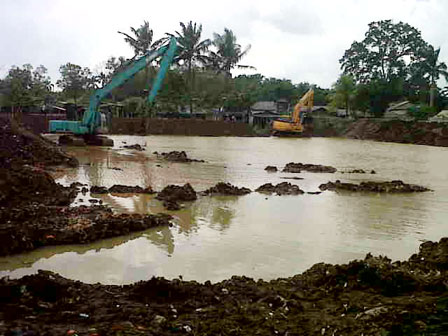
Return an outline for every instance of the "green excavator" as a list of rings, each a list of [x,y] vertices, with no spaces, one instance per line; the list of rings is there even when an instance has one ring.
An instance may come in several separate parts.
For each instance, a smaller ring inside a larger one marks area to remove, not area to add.
[[[123,70],[112,77],[111,81],[101,88],[95,91],[90,97],[88,109],[85,112],[81,121],[59,120],[51,120],[49,123],[49,129],[50,133],[57,133],[61,134],[58,142],[70,145],[86,145],[113,146],[113,140],[99,134],[104,127],[105,119],[100,113],[99,108],[102,100],[114,89],[120,86],[150,64],[154,60],[159,57],[163,57],[156,77],[154,81],[148,97],[148,104],[152,105],[159,89],[161,86],[167,71],[174,58],[177,47],[177,40],[172,36],[168,45],[163,46],[156,50],[149,51],[144,55],[133,61]]]

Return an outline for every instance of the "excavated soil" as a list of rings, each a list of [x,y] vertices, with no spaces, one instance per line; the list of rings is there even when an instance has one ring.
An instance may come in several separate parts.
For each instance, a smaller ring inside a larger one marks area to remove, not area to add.
[[[181,208],[178,202],[189,201],[193,201],[197,199],[197,195],[196,192],[189,183],[188,183],[183,186],[171,185],[166,187],[160,192],[157,194],[156,199],[162,200],[165,208],[169,210],[178,210]]]
[[[365,182],[361,182],[359,185],[351,183],[342,183],[339,179],[334,182],[329,182],[325,184],[321,184],[319,187],[320,190],[327,190],[336,191],[341,190],[361,192],[369,192],[392,193],[408,193],[421,192],[432,191],[425,187],[411,184],[407,184],[400,180],[396,180],[388,182],[375,182],[371,181]]]
[[[355,122],[349,126],[344,135],[345,137],[357,139],[381,141],[418,144],[422,145],[443,146],[448,146],[448,128],[445,124],[437,123],[393,120],[387,121],[379,121],[366,119],[362,119]]]
[[[111,186],[113,187],[108,188],[101,186],[93,186],[90,188],[90,192],[94,194],[105,194],[109,193],[122,194],[136,193],[143,194],[155,194],[156,192],[149,186],[145,188],[138,186],[116,185]]]
[[[304,171],[319,173],[334,173],[338,170],[336,168],[329,166],[320,165],[312,164],[307,164],[290,162],[284,167],[283,172],[298,173],[299,173],[303,170]]]
[[[273,184],[269,183],[267,183],[261,186],[254,191],[264,193],[271,193],[269,194],[275,193],[278,195],[299,195],[304,194],[304,191],[300,189],[300,187],[287,182],[283,182],[274,186]]]
[[[363,260],[356,260],[344,265],[317,264],[302,274],[270,281],[266,281],[236,276],[215,284],[157,278],[124,286],[91,285],[66,279],[52,272],[44,271],[16,280],[0,279],[0,301],[3,308],[0,313],[0,334],[13,335],[152,335],[357,335],[446,335],[448,323],[448,237],[437,243],[427,242],[421,245],[420,252],[404,262],[392,262],[389,258],[368,256]]]
[[[163,158],[165,160],[175,162],[205,162],[204,160],[200,160],[192,159],[188,157],[185,151],[172,151],[167,153],[163,152],[162,153],[154,152],[159,158]]]
[[[145,149],[139,144],[134,144],[132,145],[126,145],[122,146],[122,148],[136,150],[140,151],[144,151]]]
[[[164,225],[170,225],[171,216],[164,214],[153,215],[123,214],[115,214],[108,208],[103,206],[55,207],[49,207],[42,204],[35,204],[0,211],[0,241],[9,243],[0,245],[0,255],[6,255],[25,252],[44,246],[70,244],[80,244],[89,243],[101,239],[127,234],[131,232],[145,230],[152,227]]]
[[[206,190],[201,193],[203,195],[212,195],[210,196],[219,195],[232,195],[236,196],[245,195],[251,193],[251,190],[245,187],[239,188],[230,184],[231,183],[218,182],[215,186],[210,188]]]
[[[264,170],[268,172],[277,172],[278,170],[279,169],[275,166],[266,166]]]

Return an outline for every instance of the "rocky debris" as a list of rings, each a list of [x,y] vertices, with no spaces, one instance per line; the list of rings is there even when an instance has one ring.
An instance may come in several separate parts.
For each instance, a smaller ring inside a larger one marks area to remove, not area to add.
[[[373,182],[375,181],[361,182],[359,185],[351,183],[342,183],[339,179],[334,182],[329,182],[325,184],[320,184],[319,189],[323,191],[326,190],[336,191],[339,190],[370,192],[389,193],[406,193],[421,192],[432,191],[425,187],[411,184],[407,184],[400,180],[396,180],[388,182]]]
[[[255,190],[256,192],[267,193],[275,193],[278,195],[299,195],[304,194],[304,191],[300,189],[300,187],[296,185],[294,185],[288,182],[283,182],[274,186],[273,184],[269,183],[267,183],[261,186]]]
[[[329,166],[320,165],[312,164],[307,164],[290,162],[284,167],[283,172],[298,173],[299,173],[303,170],[304,171],[320,173],[334,173],[338,170],[336,168]]]
[[[166,187],[160,192],[157,194],[156,199],[164,201],[163,204],[168,208],[174,210],[179,210],[180,206],[177,202],[188,201],[193,201],[197,199],[197,195],[195,191],[189,183],[188,183],[183,186],[171,185]]]
[[[90,189],[90,193],[95,194],[107,194],[109,192],[107,188],[103,186],[92,186]]]
[[[275,166],[266,166],[264,170],[268,172],[277,172],[278,170],[279,169]]]
[[[135,150],[140,151],[144,151],[145,149],[139,144],[134,144],[132,145],[126,145],[122,146],[122,148]]]
[[[156,278],[130,285],[120,286],[89,284],[66,279],[52,272],[39,270],[37,274],[13,280],[6,278],[0,279],[0,301],[3,308],[0,312],[0,334],[11,335],[63,334],[134,335],[144,334],[159,335],[177,335],[181,334],[204,335],[227,335],[231,329],[233,335],[345,335],[349,336],[370,335],[412,335],[417,334],[442,335],[446,333],[448,302],[446,282],[448,276],[445,262],[448,257],[448,239],[444,238],[437,243],[423,243],[418,254],[411,257],[409,261],[393,262],[385,257],[366,256],[364,260],[357,260],[342,265],[316,264],[304,273],[287,278],[282,278],[266,281],[236,276],[218,283],[172,280]]]
[[[237,196],[244,195],[251,193],[251,190],[245,187],[239,188],[228,183],[222,182],[218,182],[215,186],[208,189],[202,192],[201,194],[206,195],[233,195]]]
[[[139,186],[134,186],[118,185],[114,185],[108,189],[109,194],[110,193],[132,193],[149,194],[153,194],[157,193],[150,187],[143,188]]]
[[[0,239],[9,243],[0,245],[0,255],[6,255],[25,252],[44,246],[53,245],[89,243],[101,239],[127,234],[131,232],[144,230],[155,226],[170,225],[171,216],[162,214],[158,215],[120,214],[115,214],[107,207],[95,205],[91,206],[67,207],[50,207],[42,205],[31,205],[18,208],[10,208],[6,210],[0,210]]]
[[[162,158],[165,160],[175,162],[206,162],[203,160],[199,160],[188,158],[188,157],[185,151],[172,151],[167,153],[163,152],[162,153],[154,152],[157,156]]]

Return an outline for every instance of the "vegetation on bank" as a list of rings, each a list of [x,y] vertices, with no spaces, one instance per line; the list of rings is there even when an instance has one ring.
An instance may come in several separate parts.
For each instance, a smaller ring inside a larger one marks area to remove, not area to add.
[[[393,23],[390,19],[370,23],[363,41],[355,41],[344,53],[340,61],[342,73],[330,90],[306,82],[294,83],[287,79],[269,78],[260,74],[232,76],[232,70],[236,68],[255,68],[239,63],[250,50],[250,46],[241,46],[232,30],[225,28],[222,34],[215,33],[212,38],[203,38],[201,24],[191,21],[180,24],[180,29],[156,40],[148,20],[137,28],[131,27],[129,33],[118,32],[134,51],[134,57],[128,60],[125,56],[111,57],[96,71],[70,62],[60,66],[61,77],[55,83],[61,91],[57,93],[44,65],[35,68],[27,63],[21,67],[13,66],[0,82],[0,106],[11,106],[17,110],[25,106],[47,106],[61,100],[87,106],[91,91],[108,83],[113,75],[122,70],[132,59],[142,56],[147,50],[161,47],[172,35],[177,38],[179,50],[173,66],[167,75],[152,112],[179,112],[187,107],[190,111],[203,110],[210,111],[214,108],[222,108],[235,111],[246,111],[257,101],[275,101],[283,99],[293,105],[312,85],[315,90],[315,105],[331,105],[334,109],[343,108],[354,117],[357,111],[378,117],[382,116],[390,103],[407,100],[419,106],[409,114],[416,119],[426,119],[445,107],[448,102],[448,87],[438,89],[437,80],[441,77],[448,78],[447,65],[439,59],[440,49],[424,41],[419,30],[403,22]],[[120,103],[134,116],[142,116],[149,111],[144,103],[148,90],[148,84],[157,72],[158,66],[155,62],[109,96],[109,102]]]

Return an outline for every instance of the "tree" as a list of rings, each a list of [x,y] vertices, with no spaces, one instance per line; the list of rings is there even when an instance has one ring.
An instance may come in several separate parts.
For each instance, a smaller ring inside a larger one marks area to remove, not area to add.
[[[21,67],[13,66],[8,73],[2,84],[2,90],[3,94],[6,98],[6,103],[19,110],[24,106],[35,105],[43,105],[50,93],[52,85],[50,78],[47,74],[47,70],[42,64],[34,70],[32,65],[26,64]]]
[[[191,114],[193,111],[192,97],[194,89],[194,68],[198,65],[203,65],[207,63],[208,59],[205,53],[212,42],[208,39],[206,39],[201,41],[202,25],[198,25],[190,21],[187,25],[180,21],[181,31],[175,31],[175,35],[167,33],[171,37],[176,37],[178,45],[178,55],[176,58],[177,62],[183,61],[186,66],[188,75],[189,98],[190,110]]]
[[[341,75],[338,80],[333,86],[334,92],[335,92],[333,98],[333,103],[338,105],[342,103],[346,110],[346,115],[350,114],[349,113],[350,102],[354,97],[356,86],[353,77],[346,75]]]
[[[427,47],[427,43],[422,39],[420,31],[406,23],[400,22],[396,25],[390,20],[384,20],[371,23],[363,41],[359,42],[355,41],[348,50],[346,50],[340,61],[344,74],[353,76],[356,81],[362,83],[367,83],[372,80],[377,79],[389,82],[394,78],[400,77],[405,79],[409,77],[411,68],[414,64],[419,63],[424,59]]]
[[[221,34],[214,33],[213,45],[217,48],[216,52],[211,51],[210,54],[211,67],[219,72],[223,72],[230,78],[232,77],[231,70],[236,67],[241,68],[253,68],[252,66],[244,65],[237,65],[240,61],[247,53],[251,47],[249,44],[243,51],[241,45],[237,44],[237,39],[232,30],[225,28],[224,30],[224,34],[220,35]]]
[[[129,28],[134,36],[132,36],[126,33],[118,31],[118,33],[125,36],[124,40],[133,48],[135,56],[140,56],[146,53],[152,46],[153,34],[153,30],[149,26],[149,21],[145,21],[138,29],[131,27]]]
[[[84,68],[78,65],[70,63],[61,66],[59,70],[61,74],[61,79],[57,80],[57,85],[62,88],[64,93],[69,97],[73,97],[75,105],[77,104],[77,100],[87,89],[93,88],[94,80],[92,80],[92,75],[90,69],[86,67]]]
[[[442,76],[448,81],[448,76],[447,65],[443,62],[439,62],[440,48],[436,49],[435,50],[433,46],[429,45],[426,52],[425,57],[423,68],[427,75],[427,77],[430,83],[430,107],[434,107],[435,92],[437,89],[436,81]]]

